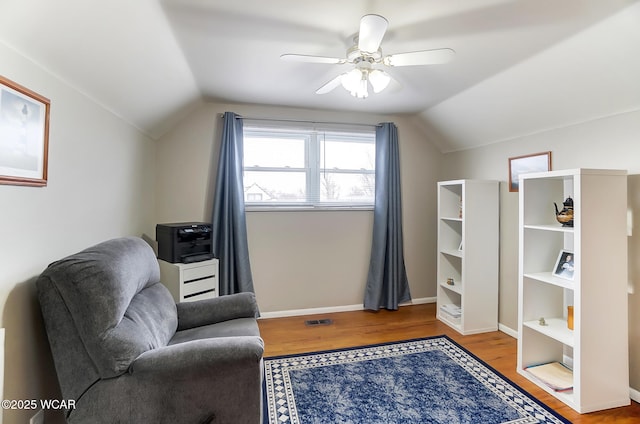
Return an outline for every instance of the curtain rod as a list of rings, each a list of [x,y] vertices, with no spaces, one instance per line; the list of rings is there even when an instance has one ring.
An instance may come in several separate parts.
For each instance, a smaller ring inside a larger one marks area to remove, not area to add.
[[[284,122],[296,123],[317,124],[340,125],[350,125],[372,127],[378,127],[382,124],[368,124],[354,123],[342,122],[320,121],[311,121],[303,120],[283,119],[260,118],[237,115],[236,119],[243,119],[259,121]],[[224,114],[221,114],[221,118],[224,118]]]

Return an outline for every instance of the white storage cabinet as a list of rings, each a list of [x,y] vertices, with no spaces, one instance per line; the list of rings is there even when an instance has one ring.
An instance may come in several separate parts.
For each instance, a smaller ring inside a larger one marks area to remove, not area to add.
[[[191,263],[170,263],[159,259],[161,277],[161,281],[169,290],[177,303],[187,301],[192,301],[212,298],[218,296],[218,259],[209,260]]]

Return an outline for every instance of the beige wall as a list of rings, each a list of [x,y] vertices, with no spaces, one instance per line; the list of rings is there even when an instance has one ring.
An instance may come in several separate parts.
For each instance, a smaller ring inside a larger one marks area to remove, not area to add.
[[[518,193],[508,192],[508,158],[521,155],[552,150],[552,166],[553,170],[579,168],[599,168],[626,169],[630,175],[629,180],[628,201],[634,224],[633,234],[629,239],[629,326],[631,370],[631,386],[640,390],[640,190],[640,111],[635,111],[543,132],[480,148],[446,154],[442,178],[480,178],[501,180],[500,293],[499,321],[503,325],[517,331],[518,231]]]
[[[35,293],[34,279],[50,262],[106,239],[124,235],[135,235],[150,231],[147,226],[153,222],[155,147],[152,141],[86,97],[12,50],[0,44],[0,74],[35,91],[51,100],[49,162],[49,184],[42,188],[0,185],[0,327],[6,327],[4,399],[61,399]],[[4,424],[26,423],[36,411],[4,410]],[[51,415],[47,413],[47,423],[55,422]]]
[[[391,120],[398,126],[402,167],[404,229],[406,264],[412,295],[416,299],[435,296],[435,189],[442,155],[430,145],[407,118],[400,116],[386,116],[241,105],[207,103],[158,142],[157,217],[158,223],[200,220],[210,221],[213,185],[220,139],[221,113],[231,111],[250,117],[373,124]],[[335,307],[362,304],[369,259],[373,211],[315,211],[311,212],[248,212],[247,220],[250,254],[256,294],[262,313],[301,309]]]

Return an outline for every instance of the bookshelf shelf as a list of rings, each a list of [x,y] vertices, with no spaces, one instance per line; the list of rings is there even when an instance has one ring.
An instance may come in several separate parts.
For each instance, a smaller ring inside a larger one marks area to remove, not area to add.
[[[459,283],[454,283],[454,285],[450,285],[446,283],[440,283],[440,285],[443,289],[448,290],[449,290],[460,295],[462,294],[462,285]]]
[[[567,320],[564,318],[545,318],[546,325],[540,325],[539,320],[535,320],[524,322],[523,325],[546,336],[554,339],[567,346],[572,347],[574,346],[574,336],[573,331],[568,329],[567,324]]]

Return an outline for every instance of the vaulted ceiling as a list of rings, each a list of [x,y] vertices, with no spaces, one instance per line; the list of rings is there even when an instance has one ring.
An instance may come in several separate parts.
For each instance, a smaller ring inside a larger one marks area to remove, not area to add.
[[[159,138],[186,109],[202,100],[391,114],[413,114],[430,138],[443,151],[464,149],[506,140],[535,132],[640,108],[640,2],[636,0],[326,0],[133,0],[90,1],[84,0],[1,0],[0,40],[155,138]],[[390,22],[381,46],[384,54],[448,47],[456,51],[454,60],[446,64],[387,69],[396,81],[386,91],[358,100],[340,87],[327,94],[317,95],[314,90],[352,66],[285,62],[279,58],[284,52],[344,58],[358,29],[361,16],[371,13],[380,14]]]

